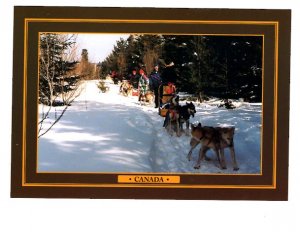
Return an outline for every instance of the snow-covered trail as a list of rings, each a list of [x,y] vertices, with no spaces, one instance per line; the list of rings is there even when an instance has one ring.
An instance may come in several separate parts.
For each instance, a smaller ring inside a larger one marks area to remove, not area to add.
[[[135,104],[125,106],[121,104],[124,97],[117,94],[118,86],[114,86],[107,94],[99,93],[95,83],[87,83],[85,89],[80,96],[66,112],[56,127],[40,138],[39,145],[39,164],[39,171],[48,171],[97,172],[115,172],[121,170],[125,172],[152,172],[151,163],[148,156],[153,143],[152,128],[148,122],[137,112],[138,108]]]
[[[261,162],[260,151],[261,123],[261,104],[238,103],[238,108],[231,110],[216,107],[217,102],[202,103],[196,107],[197,112],[190,122],[199,122],[207,126],[235,126],[235,147],[237,159],[240,168],[238,172],[233,172],[229,151],[225,149],[225,156],[228,170],[220,170],[215,154],[211,150],[207,153],[213,161],[203,161],[199,171],[193,168],[198,156],[200,145],[194,150],[191,161],[187,161],[187,154],[190,148],[189,144],[190,136],[184,135],[180,137],[170,136],[162,126],[164,118],[158,115],[157,109],[151,106],[141,106],[138,102],[136,97],[124,97],[118,93],[119,86],[110,84],[110,90],[106,93],[100,93],[96,85],[98,81],[87,81],[81,95],[69,108],[63,117],[49,132],[39,139],[38,166],[38,171],[63,172],[152,172],[175,173],[225,173],[256,174],[260,173]],[[51,112],[50,119],[54,117],[55,112]],[[54,108],[59,111],[59,107]]]

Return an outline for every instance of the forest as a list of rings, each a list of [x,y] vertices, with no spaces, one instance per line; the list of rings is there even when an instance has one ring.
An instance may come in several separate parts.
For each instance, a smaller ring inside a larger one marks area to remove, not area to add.
[[[149,75],[155,64],[160,65],[160,72],[169,62],[173,62],[177,75],[176,86],[178,91],[195,95],[200,100],[210,97],[216,97],[226,99],[242,99],[249,102],[262,102],[262,55],[263,37],[259,36],[213,36],[144,34],[140,35],[129,34],[127,39],[121,38],[116,42],[111,52],[104,60],[94,63],[89,62],[88,49],[82,49],[80,57],[76,56],[78,49],[76,39],[77,34],[65,34],[45,33],[40,35],[39,70],[39,102],[48,105],[62,104],[67,105],[71,103],[77,95],[80,80],[95,79],[102,79],[114,72],[122,79],[131,73],[132,69],[143,68]]]
[[[198,96],[202,99],[206,96],[211,97],[228,98],[237,99],[242,98],[246,101],[253,102],[261,102],[262,98],[262,48],[263,38],[260,36],[206,36],[184,35],[146,35],[131,35],[126,39],[121,39],[117,41],[112,52],[107,56],[105,60],[99,63],[100,71],[100,76],[103,78],[113,71],[117,72],[120,77],[124,77],[129,74],[132,69],[144,68],[148,74],[152,71],[154,64],[159,64],[161,71],[170,60],[174,63],[178,78],[176,84],[178,91],[186,92]]]

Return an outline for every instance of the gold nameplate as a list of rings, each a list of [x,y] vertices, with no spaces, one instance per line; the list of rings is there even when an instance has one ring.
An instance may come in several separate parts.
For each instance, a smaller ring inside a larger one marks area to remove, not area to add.
[[[118,175],[118,183],[132,183],[145,184],[149,183],[154,184],[176,184],[180,183],[180,176],[169,176],[145,175]]]

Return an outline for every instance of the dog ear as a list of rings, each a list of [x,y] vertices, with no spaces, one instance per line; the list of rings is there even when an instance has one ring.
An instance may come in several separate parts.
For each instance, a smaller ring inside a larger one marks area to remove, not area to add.
[[[197,126],[198,127],[202,127],[201,123],[199,122]]]

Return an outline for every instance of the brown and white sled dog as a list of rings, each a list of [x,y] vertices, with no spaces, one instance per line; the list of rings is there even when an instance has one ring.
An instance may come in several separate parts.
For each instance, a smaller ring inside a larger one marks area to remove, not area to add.
[[[179,118],[179,114],[177,110],[178,109],[172,108],[174,109],[169,109],[167,115],[168,113],[167,119],[167,123],[166,128],[169,134],[172,135],[173,135],[174,130],[179,138],[180,134],[180,127]]]
[[[125,96],[132,96],[132,91],[133,87],[132,86],[127,80],[123,80],[120,86],[120,93],[124,94],[122,95]]]
[[[139,98],[140,103],[141,105],[145,105],[146,103],[150,104],[154,104],[154,97],[155,97],[153,92],[152,91],[148,91],[143,95],[141,94]]]
[[[149,103],[149,104],[153,104],[154,103],[154,99],[155,97],[153,92],[151,91],[147,91],[145,94],[145,101]]]
[[[217,156],[219,162],[222,169],[226,169],[226,165],[224,155],[224,149],[229,147],[230,151],[231,157],[233,164],[233,170],[235,171],[239,170],[236,159],[234,147],[234,135],[235,127],[208,127],[206,126],[202,127],[200,122],[197,126],[192,125],[192,132],[191,130],[192,137],[190,143],[191,148],[188,154],[188,160],[190,160],[193,149],[199,144],[201,144],[201,148],[199,154],[198,160],[194,168],[199,170],[201,161],[204,158],[208,160],[206,153],[209,149],[213,149]]]

